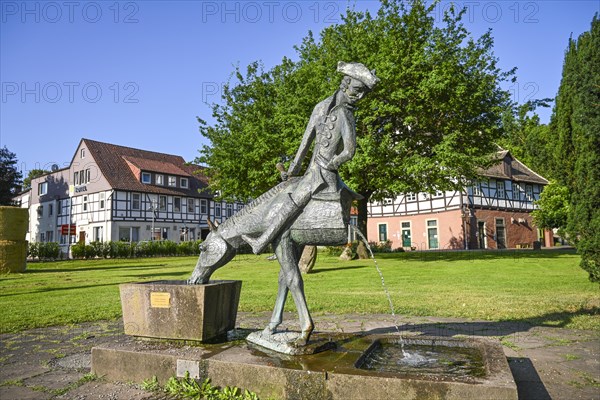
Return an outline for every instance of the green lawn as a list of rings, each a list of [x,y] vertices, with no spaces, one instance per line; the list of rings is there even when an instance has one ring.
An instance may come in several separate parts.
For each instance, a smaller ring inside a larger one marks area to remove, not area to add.
[[[503,252],[407,253],[376,255],[398,314],[455,317],[489,320],[511,320],[586,329],[600,329],[599,285],[590,283],[585,272],[578,267],[579,257],[572,252],[556,251],[509,251]],[[42,263],[29,263],[27,273],[0,276],[0,332],[13,332],[29,328],[117,318],[121,315],[118,283],[166,279],[187,279],[195,264],[195,257],[126,260],[97,260]],[[372,260],[339,261],[334,257],[320,254],[313,274],[305,276],[305,291],[312,313],[388,313],[389,306]],[[278,263],[266,261],[264,256],[242,255],[214,274],[215,279],[237,279],[243,281],[240,311],[263,311],[272,309],[277,289]],[[295,310],[290,298],[286,309]]]

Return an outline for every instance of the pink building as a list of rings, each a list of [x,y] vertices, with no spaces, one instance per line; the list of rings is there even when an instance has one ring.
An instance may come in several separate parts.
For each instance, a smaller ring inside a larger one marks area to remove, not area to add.
[[[425,193],[410,193],[380,202],[370,203],[368,209],[368,240],[374,242],[392,241],[392,248],[423,250],[446,249],[494,249],[534,247],[539,242],[546,246],[552,246],[552,233],[538,229],[533,225],[531,213],[536,207],[534,203],[548,181],[530,169],[511,155],[509,151],[498,152],[499,163],[488,169],[480,171],[480,178],[462,191],[437,192],[433,194]]]

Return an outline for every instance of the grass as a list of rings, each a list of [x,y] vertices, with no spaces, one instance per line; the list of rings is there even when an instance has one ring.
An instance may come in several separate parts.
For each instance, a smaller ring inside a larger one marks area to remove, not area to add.
[[[598,285],[589,282],[585,271],[579,268],[579,257],[572,252],[558,251],[507,251],[503,252],[465,252],[380,254],[377,258],[397,313],[403,315],[453,317],[499,321],[504,320],[585,329],[600,329],[600,305]],[[119,318],[121,314],[118,284],[161,279],[188,279],[195,264],[195,257],[72,261],[29,264],[26,273],[0,276],[0,332],[16,332],[31,328]],[[336,257],[320,254],[314,272],[304,277],[307,301],[312,312],[333,314],[356,313],[389,313],[389,306],[372,260],[338,261]],[[264,311],[273,309],[277,289],[278,263],[265,260],[265,256],[241,255],[212,275],[216,279],[237,279],[243,281],[240,311]],[[289,299],[285,309],[294,310],[293,301]]]

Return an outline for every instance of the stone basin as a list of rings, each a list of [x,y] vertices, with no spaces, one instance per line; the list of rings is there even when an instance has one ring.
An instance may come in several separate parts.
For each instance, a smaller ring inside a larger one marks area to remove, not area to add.
[[[224,335],[235,327],[241,288],[241,281],[211,281],[207,284],[197,285],[190,285],[186,281],[165,280],[148,282],[120,284],[120,292],[125,334],[135,336],[166,339],[188,340],[204,342],[214,340]]]
[[[469,349],[480,355],[484,373],[468,377],[455,377],[444,374],[421,373],[417,371],[397,372],[363,369],[365,360],[379,346],[387,344],[395,345],[399,339],[397,335],[375,335],[359,336],[320,332],[314,334],[316,340],[336,342],[334,349],[312,355],[294,356],[278,353],[238,340],[209,345],[185,346],[176,343],[158,342],[154,344],[145,340],[144,344],[129,338],[129,342],[97,347],[92,350],[92,371],[108,380],[137,382],[156,375],[163,384],[170,376],[183,376],[187,370],[192,377],[199,379],[210,378],[213,384],[221,387],[235,386],[256,392],[260,398],[328,400],[343,399],[517,399],[517,389],[501,346],[498,341],[475,338],[414,337],[404,338],[407,348],[418,346],[442,346],[461,350]]]

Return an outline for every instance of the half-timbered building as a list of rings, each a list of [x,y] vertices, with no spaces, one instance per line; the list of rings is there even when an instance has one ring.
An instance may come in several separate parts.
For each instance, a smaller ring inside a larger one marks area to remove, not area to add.
[[[208,233],[207,218],[221,223],[244,205],[215,201],[211,193],[207,191],[207,181],[200,166],[188,164],[179,156],[131,148],[82,138],[68,167],[56,170],[32,180],[31,188],[20,195],[21,206],[30,209],[29,241],[55,241],[66,247],[73,242],[116,241],[172,240],[177,242],[204,238]]]
[[[464,190],[429,193],[408,193],[393,199],[370,203],[368,207],[368,241],[377,242],[391,241],[393,248],[426,250],[443,249],[497,249],[531,247],[540,242],[547,246],[552,245],[552,233],[539,230],[533,225],[531,213],[536,207],[534,201],[538,200],[541,192],[548,181],[533,171],[511,155],[509,151],[501,150],[497,156],[499,162],[487,170],[480,170],[479,178]]]

